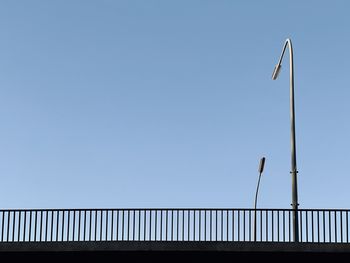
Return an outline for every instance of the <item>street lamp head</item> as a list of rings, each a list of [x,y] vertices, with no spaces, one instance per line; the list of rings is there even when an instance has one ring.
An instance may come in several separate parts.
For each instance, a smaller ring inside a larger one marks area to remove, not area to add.
[[[277,64],[274,69],[272,76],[272,79],[275,80],[276,80],[281,69],[281,64]]]
[[[265,157],[263,157],[260,159],[259,168],[258,170],[260,174],[262,174],[264,169],[265,161]]]

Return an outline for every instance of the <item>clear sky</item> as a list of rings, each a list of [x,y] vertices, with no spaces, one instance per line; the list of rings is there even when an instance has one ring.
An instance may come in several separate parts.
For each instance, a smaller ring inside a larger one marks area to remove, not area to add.
[[[204,1],[152,1],[72,0],[60,1],[2,1],[0,7],[0,208],[85,208],[156,207],[252,207],[258,176],[257,170],[260,157],[266,156],[265,171],[262,178],[258,206],[270,208],[291,208],[289,89],[288,54],[285,58],[279,80],[271,81],[271,75],[287,36],[293,40],[295,67],[295,91],[298,179],[300,208],[350,208],[350,117],[350,15],[350,1]]]

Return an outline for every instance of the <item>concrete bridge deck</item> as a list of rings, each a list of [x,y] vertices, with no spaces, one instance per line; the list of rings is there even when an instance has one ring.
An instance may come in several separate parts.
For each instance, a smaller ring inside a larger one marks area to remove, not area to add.
[[[70,242],[6,242],[0,243],[0,253],[3,252],[236,252],[247,252],[251,253],[266,252],[303,253],[350,253],[350,243],[318,243],[264,242],[219,242],[174,241],[115,241],[104,241],[78,242],[74,241]]]
[[[123,241],[77,242],[6,242],[0,243],[0,260],[6,259],[12,262],[21,261],[49,262],[53,260],[65,261],[75,260],[87,262],[180,262],[197,262],[201,260],[204,262],[232,262],[236,260],[250,260],[252,259],[262,261],[266,260],[280,262],[287,259],[304,260],[325,260],[348,259],[350,256],[350,244],[342,243],[337,244],[331,243],[301,243],[257,242],[189,242],[139,241],[133,242]]]

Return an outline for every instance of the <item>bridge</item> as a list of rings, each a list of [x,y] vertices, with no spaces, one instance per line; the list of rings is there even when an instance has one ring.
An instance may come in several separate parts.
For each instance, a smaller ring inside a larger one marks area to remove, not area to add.
[[[293,240],[293,214],[294,210],[290,209],[198,208],[150,208],[128,209],[20,209],[0,210],[0,253],[21,253],[36,252],[40,253],[59,252],[100,252],[117,253],[140,252],[186,252],[261,253],[272,253],[315,254],[350,253],[349,230],[349,209],[298,209],[298,222],[299,240]]]

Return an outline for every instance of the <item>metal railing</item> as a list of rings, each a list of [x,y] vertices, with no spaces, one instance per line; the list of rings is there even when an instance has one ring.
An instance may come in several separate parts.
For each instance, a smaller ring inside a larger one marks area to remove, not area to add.
[[[293,210],[287,209],[157,209],[36,209],[32,210],[0,210],[0,242],[23,242],[90,241],[225,241],[280,242],[293,242],[292,216]],[[349,243],[349,216],[350,210],[300,209],[298,213],[299,219],[299,242],[344,243]],[[256,241],[254,234],[256,230]]]

